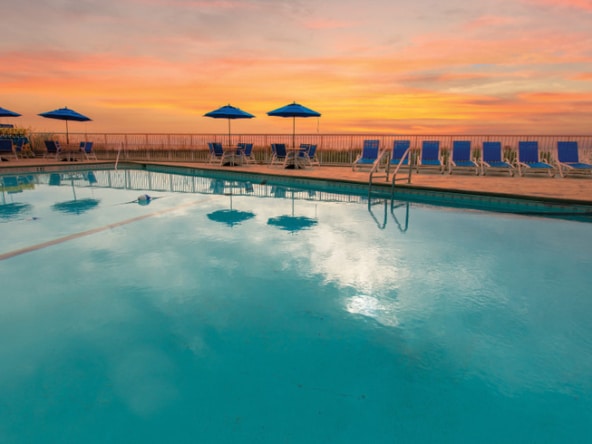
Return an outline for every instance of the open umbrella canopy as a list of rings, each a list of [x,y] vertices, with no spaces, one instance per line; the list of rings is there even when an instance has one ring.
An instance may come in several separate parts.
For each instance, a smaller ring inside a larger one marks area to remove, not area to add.
[[[292,147],[295,148],[295,118],[298,117],[306,118],[309,117],[319,117],[322,115],[320,113],[297,103],[293,101],[293,103],[271,111],[267,113],[270,116],[274,116],[287,118],[291,117],[293,121]]]
[[[295,102],[269,112],[267,113],[269,116],[288,117],[320,117],[321,114],[311,109]]]
[[[220,118],[231,119],[235,119],[254,118],[255,116],[251,114],[236,107],[229,105],[225,105],[220,108],[210,112],[204,114],[205,117]]]
[[[68,121],[80,121],[78,122],[87,121],[91,121],[90,118],[75,111],[66,107],[43,113],[40,113],[39,116],[58,120],[62,120],[66,121],[66,135],[67,143],[69,143],[68,125]]]
[[[66,121],[70,120],[75,121],[90,121],[90,118],[79,113],[71,109],[66,107],[43,113],[38,114],[43,117]]]
[[[85,212],[98,206],[100,202],[99,200],[92,198],[85,198],[83,199],[76,199],[68,201],[56,203],[57,204],[52,205],[52,209],[59,212],[67,214],[80,214]]]
[[[18,117],[22,115],[4,108],[0,107],[0,117]]]
[[[238,119],[248,119],[256,117],[251,114],[236,107],[232,106],[229,104],[208,113],[204,114],[204,117],[218,118],[227,119],[228,123],[229,145],[231,144],[231,120]]]

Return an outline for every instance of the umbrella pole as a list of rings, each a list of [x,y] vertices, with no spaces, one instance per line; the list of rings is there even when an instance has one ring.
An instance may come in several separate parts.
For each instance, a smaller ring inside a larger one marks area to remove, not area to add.
[[[293,131],[292,144],[292,148],[295,148],[295,118],[293,115]]]
[[[229,140],[228,145],[230,148],[231,144],[231,119],[228,119],[228,130]]]
[[[65,120],[66,124],[66,144],[69,145],[69,138],[68,125],[68,121],[67,119]]]

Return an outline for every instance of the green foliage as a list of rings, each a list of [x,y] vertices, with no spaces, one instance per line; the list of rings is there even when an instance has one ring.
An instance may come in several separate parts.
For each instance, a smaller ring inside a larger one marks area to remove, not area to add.
[[[22,128],[15,127],[11,128],[0,128],[0,137],[3,138],[16,138],[25,137],[29,134],[29,130],[25,128]]]
[[[451,154],[451,152],[450,148],[445,147],[440,150],[442,159],[442,163],[445,165],[447,165]]]
[[[517,155],[515,150],[510,146],[505,146],[503,149],[503,158],[507,161],[512,164],[516,164]]]

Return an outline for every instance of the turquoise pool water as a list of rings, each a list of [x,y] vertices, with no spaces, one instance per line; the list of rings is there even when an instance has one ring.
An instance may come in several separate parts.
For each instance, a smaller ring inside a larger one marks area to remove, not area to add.
[[[249,181],[141,171],[97,171],[22,176],[4,186],[0,208],[0,361],[0,443],[149,443],[416,443],[587,442],[592,422],[592,279],[592,223],[465,210],[397,201],[394,206],[333,190],[275,184],[270,180]],[[136,202],[143,193],[154,197],[147,206]]]

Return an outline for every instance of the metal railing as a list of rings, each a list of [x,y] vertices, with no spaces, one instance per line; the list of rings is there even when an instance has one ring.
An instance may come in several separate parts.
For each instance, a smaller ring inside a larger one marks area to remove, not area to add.
[[[475,156],[479,156],[482,143],[486,141],[500,141],[508,158],[515,158],[518,142],[535,140],[539,142],[541,156],[551,160],[556,158],[557,141],[577,141],[579,146],[581,161],[592,162],[592,135],[386,135],[364,134],[297,134],[295,138],[296,146],[305,143],[317,145],[317,156],[321,164],[327,166],[336,166],[351,165],[362,149],[365,139],[379,139],[381,149],[390,150],[395,140],[410,140],[412,154],[420,149],[423,141],[430,140],[439,140],[445,162],[454,140],[467,140],[471,142]],[[69,133],[70,144],[78,145],[82,141],[94,141],[93,149],[98,155],[100,159],[115,160],[120,152],[120,160],[200,162],[206,162],[209,156],[207,142],[229,143],[228,134],[169,134],[107,133]],[[253,143],[253,153],[257,163],[268,163],[271,158],[270,143],[284,143],[289,146],[292,144],[292,134],[236,134],[231,136],[230,144]],[[30,138],[34,151],[44,152],[43,140],[53,138],[65,144],[65,133],[32,133]]]

